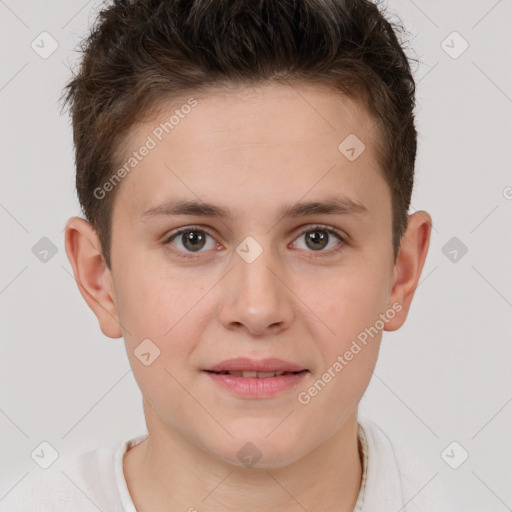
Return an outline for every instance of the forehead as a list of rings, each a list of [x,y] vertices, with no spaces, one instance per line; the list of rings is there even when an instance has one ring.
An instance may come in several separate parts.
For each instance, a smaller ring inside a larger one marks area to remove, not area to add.
[[[252,87],[243,87],[186,96],[167,103],[162,102],[156,115],[135,127],[126,140],[125,160],[144,146],[151,147],[123,179],[118,201],[130,203],[131,211],[139,214],[174,195],[213,202],[232,201],[241,207],[280,195],[286,203],[298,199],[309,191],[314,194],[344,183],[347,192],[360,196],[376,181],[382,181],[376,159],[377,127],[360,102],[328,88],[315,84],[270,84]],[[362,152],[357,159],[351,160],[345,153],[349,145]]]
[[[128,139],[133,144],[141,140],[151,127],[155,128],[156,132],[163,131],[162,136],[170,142],[182,131],[183,135],[181,142],[190,142],[195,145],[199,142],[204,144],[213,143],[218,147],[220,137],[227,133],[231,137],[227,142],[231,145],[296,143],[305,141],[309,144],[314,138],[323,138],[326,134],[341,136],[347,129],[364,137],[370,131],[372,139],[376,137],[375,121],[368,113],[361,101],[347,96],[323,84],[292,82],[283,82],[249,86],[235,86],[213,89],[197,94],[192,93],[170,102],[163,100],[158,103],[156,116],[133,130]],[[193,123],[194,138],[184,137],[191,134],[187,130],[185,121],[190,118],[200,118],[200,122]],[[158,126],[170,121],[173,116],[171,129]],[[192,98],[196,105],[190,109]]]

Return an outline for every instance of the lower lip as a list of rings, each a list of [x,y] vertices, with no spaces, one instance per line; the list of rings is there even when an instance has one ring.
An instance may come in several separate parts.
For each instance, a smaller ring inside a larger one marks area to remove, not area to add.
[[[239,377],[228,374],[224,374],[209,372],[205,372],[213,381],[221,387],[230,391],[239,396],[250,398],[259,398],[270,397],[291,388],[299,383],[309,372],[308,370],[302,372],[266,378]]]

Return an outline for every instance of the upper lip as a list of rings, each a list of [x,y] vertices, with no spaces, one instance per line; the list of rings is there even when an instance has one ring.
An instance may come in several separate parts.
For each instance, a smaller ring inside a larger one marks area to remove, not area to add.
[[[280,359],[274,358],[259,359],[259,360],[247,358],[235,358],[233,359],[225,360],[206,369],[208,371],[220,372],[227,371],[245,371],[268,372],[272,371],[279,372],[297,372],[307,369],[303,367]]]

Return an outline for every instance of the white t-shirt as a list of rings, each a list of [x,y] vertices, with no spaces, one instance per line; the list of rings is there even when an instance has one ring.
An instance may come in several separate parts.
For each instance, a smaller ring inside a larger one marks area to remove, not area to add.
[[[123,457],[128,448],[144,440],[147,433],[122,442],[116,448],[101,448],[64,459],[47,470],[39,469],[33,471],[9,492],[0,502],[0,512],[114,512],[137,512],[131,498],[123,472]],[[455,508],[450,503],[442,485],[439,491],[440,476],[434,471],[428,471],[419,461],[392,444],[389,438],[376,423],[369,419],[359,417],[358,422],[358,435],[363,449],[364,461],[362,482],[354,512],[454,512]]]

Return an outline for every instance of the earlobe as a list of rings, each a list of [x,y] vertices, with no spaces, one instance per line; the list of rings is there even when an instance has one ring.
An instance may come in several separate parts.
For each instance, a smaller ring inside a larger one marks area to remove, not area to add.
[[[122,332],[115,303],[110,270],[106,266],[101,250],[101,246],[96,232],[90,223],[80,217],[71,217],[65,225],[65,247],[67,256],[72,266],[76,282],[81,294],[98,319],[102,333],[111,338],[121,338]]]
[[[393,272],[393,283],[388,305],[398,311],[394,318],[386,323],[384,330],[391,331],[399,329],[405,321],[421,275],[429,248],[432,225],[431,216],[425,211],[418,211],[409,216],[408,227],[403,237]]]

